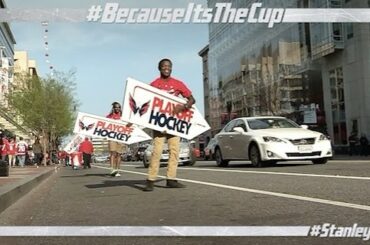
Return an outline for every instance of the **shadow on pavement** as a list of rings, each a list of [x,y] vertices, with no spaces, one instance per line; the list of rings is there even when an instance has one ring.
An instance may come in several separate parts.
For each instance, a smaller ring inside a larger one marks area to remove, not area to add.
[[[99,174],[95,174],[91,173],[93,174],[76,175],[64,175],[59,177],[63,178],[67,178],[82,177],[89,177],[93,176],[102,177],[111,177],[110,174],[104,173]]]
[[[100,184],[96,184],[84,185],[88,188],[94,189],[97,188],[115,187],[118,186],[126,186],[141,190],[143,190],[146,183],[146,180],[107,180]],[[157,180],[156,183],[162,181],[164,180]],[[158,187],[160,186],[154,185]]]

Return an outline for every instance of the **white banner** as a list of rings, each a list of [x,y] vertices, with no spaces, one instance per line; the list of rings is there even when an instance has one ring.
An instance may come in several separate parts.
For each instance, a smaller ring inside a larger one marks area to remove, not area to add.
[[[178,104],[182,104],[186,103],[185,99],[177,97],[166,92],[153,87],[147,84],[138,81],[131,78],[127,78],[123,104],[123,110],[122,119],[129,122],[145,127],[162,132],[166,132],[172,135],[179,136],[186,139],[192,139],[210,129],[210,127],[198,110],[195,105],[191,108],[175,115],[173,115],[173,108]]]
[[[70,154],[73,152],[78,151],[79,146],[82,141],[83,141],[85,137],[82,135],[76,134],[71,141],[65,146],[63,150]]]
[[[126,125],[129,124],[120,120],[115,120],[107,118],[84,113],[79,112],[76,120],[74,129],[74,133],[92,137],[102,138],[107,139],[112,141],[116,141],[125,144],[130,144],[137,143],[143,141],[149,140],[152,138],[137,126],[133,125],[129,127]]]

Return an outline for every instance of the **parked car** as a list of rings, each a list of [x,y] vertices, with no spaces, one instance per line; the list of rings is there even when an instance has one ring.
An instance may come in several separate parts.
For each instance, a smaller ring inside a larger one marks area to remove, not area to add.
[[[133,161],[134,160],[133,155],[131,151],[128,151],[124,152],[121,156],[121,160],[126,162],[131,161]]]
[[[332,158],[332,149],[330,140],[324,134],[306,129],[308,126],[300,126],[287,118],[267,116],[268,117],[250,117],[238,118],[231,121],[215,136],[217,143],[215,147],[215,158],[218,166],[225,167],[233,160],[250,160],[253,166],[258,167],[262,167],[267,163],[274,164],[278,161],[299,160],[310,160],[315,164],[323,164],[327,162],[328,158]]]
[[[102,162],[108,162],[110,157],[109,154],[99,154],[97,155],[93,155],[92,160],[92,161],[97,163]]]
[[[146,149],[149,146],[142,146],[138,147],[135,151],[134,157],[135,161],[142,161],[144,156],[144,153]]]
[[[194,155],[192,148],[190,144],[187,140],[183,139],[181,139],[180,144],[180,151],[179,158],[178,162],[185,166],[193,166],[196,162],[196,158]],[[144,152],[143,160],[143,164],[145,168],[149,167],[149,165],[153,149],[153,144],[152,144],[148,146]],[[166,143],[163,148],[161,157],[160,162],[162,164],[168,164],[169,155],[168,144]]]
[[[209,142],[204,150],[204,159],[207,160],[214,160],[215,146],[216,148],[217,142],[216,138],[212,138]]]

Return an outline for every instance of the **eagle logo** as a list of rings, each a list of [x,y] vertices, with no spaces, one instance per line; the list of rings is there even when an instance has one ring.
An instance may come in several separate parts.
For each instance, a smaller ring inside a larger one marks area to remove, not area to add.
[[[94,123],[90,124],[86,126],[85,125],[80,119],[79,121],[79,126],[81,130],[86,130],[87,131],[93,128],[94,127]]]
[[[151,101],[149,101],[145,103],[140,107],[139,108],[136,104],[136,102],[131,95],[130,93],[130,95],[129,102],[131,110],[132,110],[134,114],[139,113],[140,117],[141,116],[147,112],[149,108],[150,102]]]

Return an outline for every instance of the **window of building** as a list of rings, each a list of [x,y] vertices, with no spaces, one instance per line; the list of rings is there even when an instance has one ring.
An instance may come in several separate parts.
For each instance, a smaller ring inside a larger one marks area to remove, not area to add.
[[[342,41],[343,39],[343,30],[342,32],[343,27],[342,23],[333,23],[332,27],[333,29],[333,33],[332,31],[333,36],[333,40],[336,41]]]
[[[353,38],[354,34],[353,29],[353,23],[347,23],[346,26],[347,39],[349,39]]]
[[[330,0],[330,7],[333,8],[341,8],[342,6],[342,1],[340,0]]]
[[[330,86],[331,96],[331,105],[333,125],[334,139],[334,144],[346,144],[347,140],[346,118],[345,115],[345,105],[343,71],[342,67],[340,67],[329,71]]]

